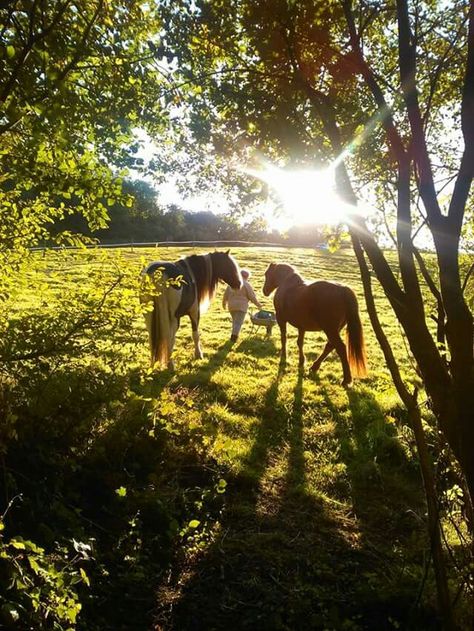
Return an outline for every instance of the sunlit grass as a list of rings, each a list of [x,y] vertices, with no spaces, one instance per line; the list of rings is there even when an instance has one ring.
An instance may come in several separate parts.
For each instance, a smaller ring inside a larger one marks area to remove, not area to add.
[[[265,269],[271,261],[290,262],[308,279],[326,278],[349,284],[357,294],[366,337],[369,376],[349,390],[343,389],[341,364],[335,353],[329,356],[316,377],[298,371],[295,329],[289,329],[287,370],[279,370],[279,334],[276,326],[270,339],[247,321],[237,344],[229,346],[230,317],[221,307],[222,287],[200,324],[204,359],[194,361],[190,323],[183,317],[175,348],[176,373],[148,373],[148,353],[145,326],[139,317],[132,326],[143,338],[134,348],[132,391],[158,405],[164,399],[170,401],[169,430],[194,435],[204,464],[227,481],[225,510],[215,536],[202,538],[199,558],[204,557],[204,568],[197,568],[198,557],[186,557],[192,566],[174,568],[175,589],[185,582],[194,604],[203,599],[206,620],[237,607],[236,601],[260,602],[271,620],[278,621],[281,593],[290,594],[293,600],[288,625],[273,628],[303,628],[307,610],[315,603],[323,627],[332,628],[328,610],[337,604],[336,593],[345,594],[349,628],[357,629],[357,611],[369,610],[382,592],[398,594],[400,579],[409,593],[425,570],[413,550],[427,545],[421,521],[404,526],[399,515],[423,513],[423,499],[417,466],[395,421],[401,406],[370,327],[354,257],[350,252],[316,252],[311,250],[276,248],[242,248],[231,251],[240,264],[252,270],[252,283],[265,308],[273,309],[272,300],[261,295]],[[126,271],[131,293],[144,263],[153,260],[175,260],[197,250],[189,248],[159,248],[38,256],[36,264],[59,297],[64,288],[79,284],[87,288],[92,269],[102,269],[104,285],[120,271]],[[406,377],[415,378],[399,329],[378,285],[374,285],[382,320]],[[227,593],[212,600],[214,577],[209,591],[189,577],[196,571],[211,574],[220,563],[230,582]],[[308,333],[305,346],[308,363],[315,360],[325,343],[321,333]],[[111,341],[114,352],[130,354],[130,348],[124,349],[119,328]],[[244,615],[249,627],[259,628],[253,604]],[[176,613],[176,628],[185,628],[186,610]],[[403,615],[403,602],[394,597],[390,610]],[[40,302],[33,290],[25,294],[25,306]],[[365,571],[375,575],[373,585],[357,577]],[[402,549],[410,569],[404,575]],[[387,563],[400,571],[387,572]]]

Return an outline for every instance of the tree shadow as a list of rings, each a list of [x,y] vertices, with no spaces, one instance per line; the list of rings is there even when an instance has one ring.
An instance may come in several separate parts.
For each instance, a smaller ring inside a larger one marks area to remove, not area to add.
[[[242,471],[227,485],[226,508],[221,521],[221,534],[199,559],[182,566],[174,577],[159,590],[158,628],[163,629],[281,629],[308,629],[337,628],[342,622],[345,608],[350,615],[351,598],[359,581],[357,573],[364,552],[355,550],[349,535],[313,490],[307,489],[304,448],[304,423],[309,421],[310,410],[305,408],[303,372],[299,372],[294,383],[291,408],[278,398],[282,380],[293,377],[279,371],[267,391],[252,445],[242,462]]]
[[[380,406],[372,392],[360,384],[353,389],[347,390],[349,417],[343,418],[333,404],[326,388],[322,387],[325,404],[336,422],[336,436],[339,441],[341,460],[345,464],[353,512],[359,526],[361,544],[367,549],[379,567],[377,575],[368,577],[368,586],[376,587],[377,599],[370,599],[370,591],[366,594],[369,599],[366,606],[371,609],[373,618],[382,625],[389,615],[404,621],[405,629],[440,629],[438,618],[430,607],[416,610],[419,585],[424,583],[423,573],[424,555],[430,549],[424,522],[425,504],[418,466],[409,457],[398,437],[395,422]],[[393,561],[403,558],[403,565]]]
[[[362,386],[347,391],[349,418],[342,418],[333,404],[326,388],[322,387],[322,392],[327,406],[336,422],[336,435],[339,441],[342,460],[346,465],[356,506],[368,506],[373,502],[369,497],[371,491],[381,488],[393,478],[396,483],[400,483],[403,477],[409,486],[409,497],[413,498],[413,481],[419,482],[417,469],[413,467],[404,448],[397,435],[397,430],[394,419],[383,411],[372,393]]]
[[[205,359],[193,362],[191,368],[188,372],[179,374],[179,381],[183,384],[189,386],[193,386],[201,384],[205,385],[210,383],[212,376],[221,368],[230,352],[233,348],[234,344],[231,340],[227,340],[211,355],[207,355]]]

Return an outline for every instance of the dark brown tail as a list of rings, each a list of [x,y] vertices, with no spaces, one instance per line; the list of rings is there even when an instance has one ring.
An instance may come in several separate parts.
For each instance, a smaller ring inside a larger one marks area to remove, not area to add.
[[[347,316],[347,325],[346,336],[348,351],[348,359],[351,370],[355,376],[362,377],[367,375],[365,346],[363,330],[359,314],[357,298],[355,294],[351,288],[347,287],[346,292]]]

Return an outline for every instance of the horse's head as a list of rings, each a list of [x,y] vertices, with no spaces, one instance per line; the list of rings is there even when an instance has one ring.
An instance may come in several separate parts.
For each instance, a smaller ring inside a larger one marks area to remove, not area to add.
[[[225,282],[233,289],[239,289],[242,285],[242,278],[240,273],[240,269],[235,259],[230,254],[230,250],[223,252],[215,252],[211,254],[212,258],[214,270],[217,277]]]
[[[276,271],[277,265],[274,263],[270,263],[270,264],[265,272],[265,282],[263,288],[263,295],[268,296],[277,288],[278,284],[276,280]]]
[[[265,281],[263,289],[263,294],[268,297],[281,283],[287,276],[295,272],[294,268],[289,265],[285,264],[279,264],[271,263],[268,267],[265,273]]]

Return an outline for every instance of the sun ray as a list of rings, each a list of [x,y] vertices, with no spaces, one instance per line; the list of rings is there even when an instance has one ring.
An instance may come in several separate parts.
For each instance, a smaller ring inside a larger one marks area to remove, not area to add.
[[[281,204],[288,221],[288,225],[336,225],[342,223],[347,223],[350,213],[354,212],[354,207],[348,204],[336,193],[334,181],[334,167],[323,169],[307,169],[293,170],[281,168],[267,162],[263,162],[259,168],[243,168],[244,172],[266,182]]]

